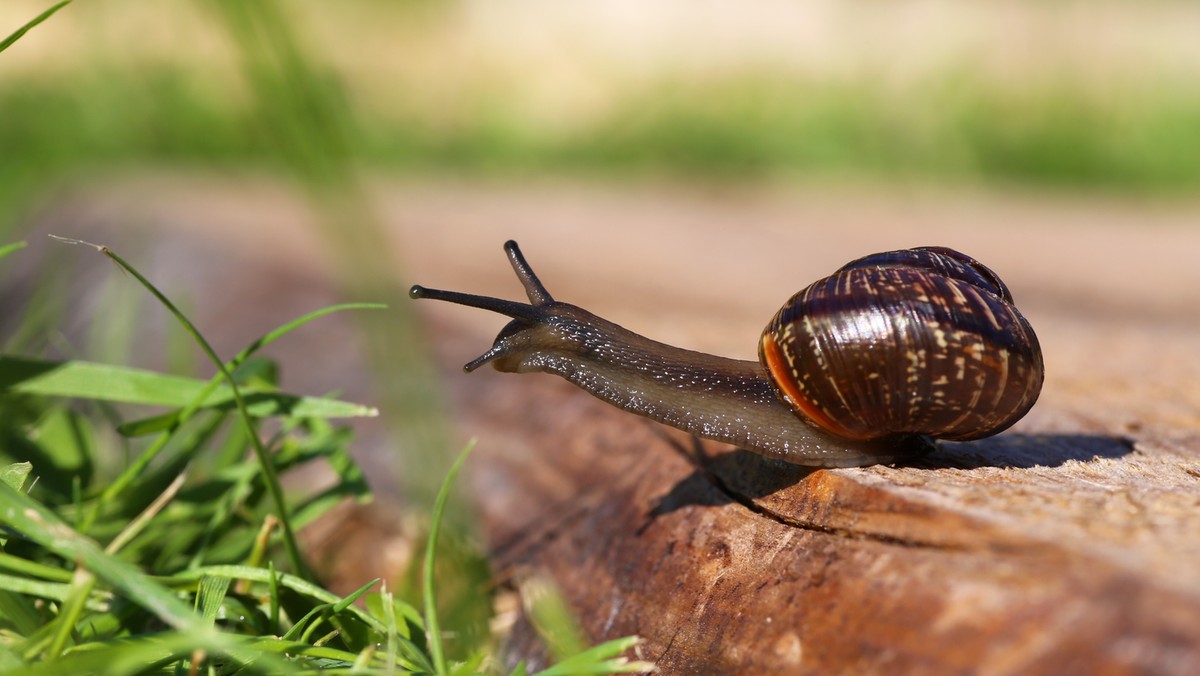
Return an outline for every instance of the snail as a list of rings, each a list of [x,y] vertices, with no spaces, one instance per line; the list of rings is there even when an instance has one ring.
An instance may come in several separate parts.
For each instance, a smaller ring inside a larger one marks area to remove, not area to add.
[[[409,295],[494,311],[512,318],[486,352],[463,367],[467,373],[489,363],[502,372],[548,372],[564,378],[610,404],[701,437],[726,442],[767,457],[817,467],[859,466],[899,460],[931,450],[934,439],[971,440],[1000,433],[1026,414],[1038,398],[1043,380],[1042,352],[1031,326],[1015,307],[1010,292],[994,272],[969,256],[944,247],[926,247],[873,254],[851,262],[792,296],[768,323],[759,340],[759,362],[717,357],[652,341],[576,306],[554,300],[512,240],[503,245],[530,303],[414,286]]]

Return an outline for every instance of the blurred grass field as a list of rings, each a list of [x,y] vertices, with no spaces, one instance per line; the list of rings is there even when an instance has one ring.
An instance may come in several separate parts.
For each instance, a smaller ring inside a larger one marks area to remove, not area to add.
[[[731,181],[818,178],[1010,185],[1176,195],[1200,188],[1200,23],[1192,3],[1167,1],[1141,5],[1113,0],[1100,3],[1001,2],[966,10],[944,2],[912,2],[866,8],[839,2],[804,11],[779,2],[760,2],[756,14],[718,3],[695,11],[677,2],[640,14],[631,4],[588,2],[568,11],[545,2],[285,3],[277,11],[314,73],[327,107],[345,118],[344,152],[369,169],[390,172],[499,176],[564,175],[618,180],[653,177]],[[276,162],[271,124],[243,66],[244,55],[208,2],[153,5],[123,0],[73,5],[0,63],[0,187],[9,205],[65,176],[155,163],[271,171]],[[0,10],[8,26],[37,9],[40,3],[16,0]],[[320,111],[307,110],[298,120],[321,132]],[[246,37],[270,45],[269,33]]]

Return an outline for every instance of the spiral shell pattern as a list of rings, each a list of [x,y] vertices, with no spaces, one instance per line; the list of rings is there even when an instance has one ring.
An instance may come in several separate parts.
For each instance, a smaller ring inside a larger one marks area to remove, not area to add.
[[[1040,394],[1044,372],[1041,350],[1034,331],[1014,305],[1008,289],[993,272],[970,257],[948,248],[930,247],[874,254],[850,263],[794,295],[767,325],[760,342],[760,358],[779,396],[811,423],[841,438],[865,440],[912,434],[955,440],[982,438],[1007,429],[1031,408]]]

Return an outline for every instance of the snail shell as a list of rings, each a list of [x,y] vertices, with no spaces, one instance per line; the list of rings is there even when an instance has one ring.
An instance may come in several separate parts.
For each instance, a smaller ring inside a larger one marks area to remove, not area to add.
[[[1014,306],[1010,292],[992,271],[967,255],[937,246],[873,254],[850,263],[794,295],[777,313],[761,335],[759,357],[776,391],[798,414],[830,434],[855,441],[911,434],[954,440],[976,439],[998,433],[1022,417],[1038,399],[1044,372],[1040,346],[1031,326]]]

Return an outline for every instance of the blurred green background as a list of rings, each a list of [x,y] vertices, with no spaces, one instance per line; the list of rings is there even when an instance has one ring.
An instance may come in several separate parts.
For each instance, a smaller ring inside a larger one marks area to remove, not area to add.
[[[0,64],[0,212],[10,225],[24,202],[68,176],[154,163],[274,171],[281,162],[278,135],[335,133],[338,149],[375,171],[516,176],[660,177],[755,181],[813,176],[876,180],[961,181],[1176,194],[1200,187],[1200,8],[1188,1],[1003,2],[800,3],[764,0],[749,3],[637,2],[294,0],[247,12],[216,0],[149,3],[133,0],[89,0],[68,7],[5,54]],[[264,59],[283,87],[316,86],[315,100],[279,100],[245,63]],[[17,27],[50,4],[36,0],[6,0],[0,8],[0,26]],[[265,24],[231,29],[239,13],[264,14]]]

